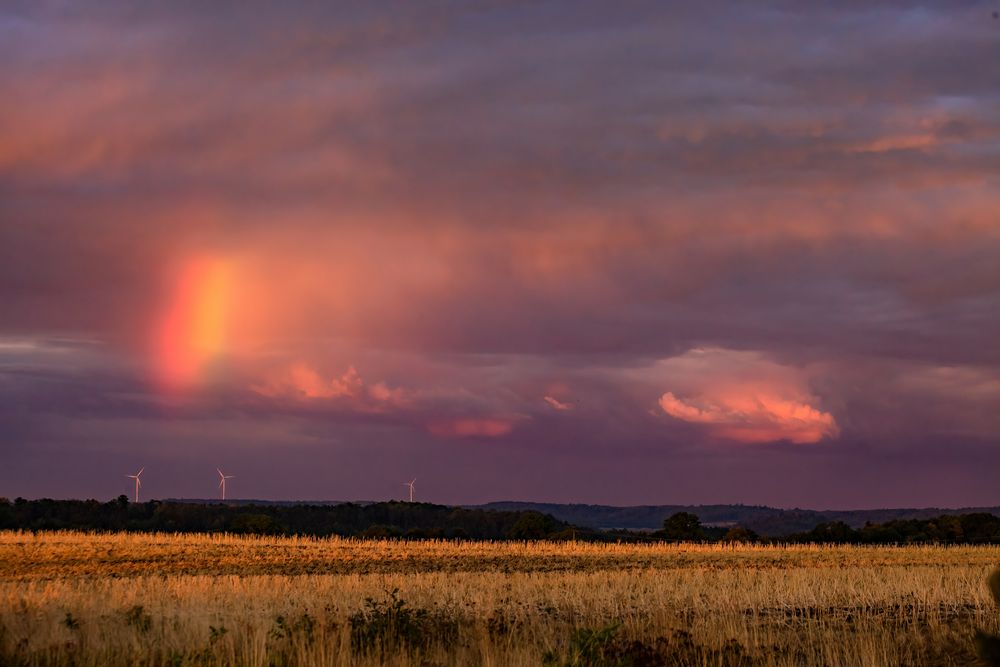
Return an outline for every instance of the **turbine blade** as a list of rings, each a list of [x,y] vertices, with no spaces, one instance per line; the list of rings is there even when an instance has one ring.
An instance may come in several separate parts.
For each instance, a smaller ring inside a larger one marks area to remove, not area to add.
[[[136,475],[137,477],[141,475],[144,470],[144,467],[140,469],[140,470]]]

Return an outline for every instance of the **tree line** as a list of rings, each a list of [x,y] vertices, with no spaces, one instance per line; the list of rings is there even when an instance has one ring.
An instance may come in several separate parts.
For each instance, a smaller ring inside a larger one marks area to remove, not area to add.
[[[233,533],[237,534],[431,538],[460,539],[546,539],[571,528],[566,524],[536,511],[503,512],[457,508],[425,503],[412,503],[395,501],[362,505],[349,503],[333,505],[231,505],[220,503],[152,502],[132,503],[123,495],[112,501],[104,503],[94,500],[0,500],[0,529],[31,530],[74,530],[191,533]]]
[[[776,538],[761,538],[749,529],[738,526],[723,528],[702,526],[697,516],[687,512],[678,512],[665,519],[662,529],[652,534],[669,541],[703,541],[793,543],[852,544],[1000,544],[1000,517],[989,513],[972,513],[960,515],[944,515],[927,519],[892,520],[882,523],[868,522],[858,530],[841,521],[819,523],[811,531],[795,533]]]
[[[185,533],[232,533],[236,534],[336,536],[374,538],[523,540],[532,539],[606,541],[667,541],[862,544],[1000,544],[1000,517],[987,513],[941,516],[932,518],[869,523],[858,530],[841,521],[821,523],[809,531],[766,539],[741,526],[703,526],[695,513],[677,512],[666,518],[660,531],[648,532],[622,530],[606,531],[576,527],[535,510],[494,510],[459,508],[432,504],[394,501],[368,504],[307,505],[195,503],[150,501],[132,504],[124,494],[109,502],[93,500],[0,500],[0,529],[27,530],[75,530]]]

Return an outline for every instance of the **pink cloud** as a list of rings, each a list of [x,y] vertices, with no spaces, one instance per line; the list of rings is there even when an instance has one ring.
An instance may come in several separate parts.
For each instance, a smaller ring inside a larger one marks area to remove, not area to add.
[[[657,372],[663,374],[675,389],[661,394],[658,403],[663,412],[676,419],[703,426],[712,437],[746,443],[761,443],[785,440],[798,444],[808,444],[838,436],[839,428],[833,415],[818,408],[819,399],[809,391],[806,371],[774,362],[757,353],[710,348],[692,350],[681,356],[659,362]]]
[[[330,377],[322,374],[310,363],[300,361],[280,367],[251,388],[257,394],[283,401],[334,411],[346,411],[369,415],[393,415],[395,423],[404,424],[423,430],[435,436],[449,438],[500,438],[512,432],[517,425],[529,417],[497,402],[494,393],[487,392],[483,395],[446,381],[436,383],[429,379],[415,388],[393,387],[383,381],[368,383],[353,364],[341,374]]]
[[[327,379],[323,378],[316,369],[303,362],[297,362],[273,375],[262,383],[253,386],[252,390],[259,394],[270,397],[291,397],[297,399],[330,399],[351,401],[356,407],[372,410],[383,410],[389,407],[400,407],[409,403],[409,395],[405,390],[398,388],[390,388],[383,381],[368,385],[352,364],[342,375]]]
[[[511,432],[515,425],[515,419],[505,418],[489,417],[491,418],[463,418],[438,421],[428,424],[427,428],[431,434],[442,437],[479,437],[492,438],[505,436]]]
[[[549,406],[558,411],[568,411],[572,410],[574,406],[570,403],[561,401],[551,396],[547,395],[542,398]]]
[[[802,402],[756,392],[751,388],[744,388],[734,393],[705,398],[682,400],[669,391],[661,396],[659,403],[664,412],[673,417],[688,422],[708,425],[713,434],[721,438],[750,443],[755,443],[788,440],[797,444],[816,443],[825,437],[837,435],[839,430],[833,416]]]

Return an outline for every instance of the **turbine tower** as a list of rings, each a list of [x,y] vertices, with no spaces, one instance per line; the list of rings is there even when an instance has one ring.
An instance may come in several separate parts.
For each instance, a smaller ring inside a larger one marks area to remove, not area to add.
[[[404,482],[403,485],[409,487],[409,502],[413,503],[414,499],[414,494],[415,478],[409,482]]]
[[[226,497],[226,480],[235,477],[231,475],[225,475],[221,470],[217,468],[217,472],[219,473],[220,477],[221,499],[224,501]]]
[[[135,480],[135,503],[139,503],[139,491],[141,484],[140,477],[145,468],[143,467],[134,475],[126,475],[126,477],[131,478]]]

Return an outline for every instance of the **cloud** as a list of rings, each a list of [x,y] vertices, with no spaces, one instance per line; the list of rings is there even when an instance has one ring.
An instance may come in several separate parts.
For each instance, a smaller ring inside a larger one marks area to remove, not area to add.
[[[433,422],[427,425],[428,431],[435,436],[444,437],[471,438],[497,438],[505,436],[512,432],[516,424],[517,420],[513,418],[499,417],[491,417],[487,418],[467,418],[451,419]]]
[[[410,395],[401,388],[391,388],[381,381],[370,385],[365,382],[354,366],[350,366],[342,375],[324,379],[314,367],[302,362],[296,362],[272,375],[261,383],[254,384],[251,389],[258,394],[269,397],[288,397],[299,400],[324,400],[343,401],[362,410],[373,410],[377,411],[408,406],[410,402]]]
[[[440,438],[501,438],[510,434],[519,424],[527,421],[530,416],[513,411],[520,404],[508,394],[505,400],[497,396],[506,392],[473,372],[466,371],[459,376],[466,386],[454,384],[460,379],[450,376],[447,368],[436,368],[438,377],[427,386],[416,388],[392,387],[383,381],[368,384],[352,364],[342,375],[330,377],[321,375],[313,365],[300,361],[282,367],[251,387],[254,394],[276,402],[261,408],[277,414],[309,415],[314,418],[324,415],[332,421],[347,421],[368,420],[372,423],[402,427],[412,432],[421,431]]]
[[[991,294],[998,279],[995,170],[1000,147],[990,68],[964,66],[996,52],[995,30],[984,30],[975,8],[932,3],[917,10],[889,2],[831,8],[809,3],[793,14],[733,5],[723,11],[635,6],[615,13],[594,3],[567,22],[564,13],[532,2],[513,7],[381,12],[362,8],[196,12],[186,5],[134,11],[120,2],[101,2],[99,21],[80,21],[74,12],[48,6],[6,9],[0,82],[20,102],[0,109],[0,188],[4,202],[0,292],[11,329],[82,330],[125,341],[147,327],[161,266],[206,247],[253,258],[237,309],[234,339],[255,333],[263,347],[334,332],[379,346],[448,353],[497,353],[665,356],[693,346],[782,347],[889,354],[901,338],[906,354],[955,362],[998,355],[988,342],[1000,325],[960,297]],[[953,304],[958,317],[978,316],[987,326],[941,327],[939,314],[920,302],[933,298]],[[874,302],[892,304],[893,322],[866,318]],[[692,59],[716,41],[729,46]],[[129,233],[138,217],[144,233]]]
[[[901,439],[900,434],[904,432],[915,438],[935,438],[945,441],[966,438],[994,441],[1000,437],[1000,372],[997,368],[956,365],[911,364],[893,367],[882,363],[879,373],[870,378],[869,393],[880,393],[890,399],[884,398],[866,415],[857,410],[859,423],[863,419],[875,437]],[[908,415],[907,424],[899,425],[892,417],[899,414]]]
[[[662,393],[658,403],[663,412],[676,419],[704,427],[711,437],[746,443],[761,443],[785,440],[797,444],[808,444],[839,436],[839,427],[832,414],[815,407],[819,400],[809,392],[805,372],[769,360],[758,353],[710,348],[692,350],[678,357],[658,362],[655,370],[668,384],[684,388],[684,397],[678,397],[673,390]]]
[[[669,392],[662,395],[658,403],[665,413],[680,420],[707,425],[711,434],[717,437],[748,443],[759,443],[786,440],[796,444],[806,444],[815,443],[826,437],[835,437],[838,433],[838,428],[832,415],[818,410],[807,404],[757,392],[751,388],[742,388],[732,394],[710,398],[703,397],[687,401],[679,399]]]
[[[542,398],[549,406],[558,411],[569,411],[573,409],[573,404],[569,402],[564,402],[547,395]]]

